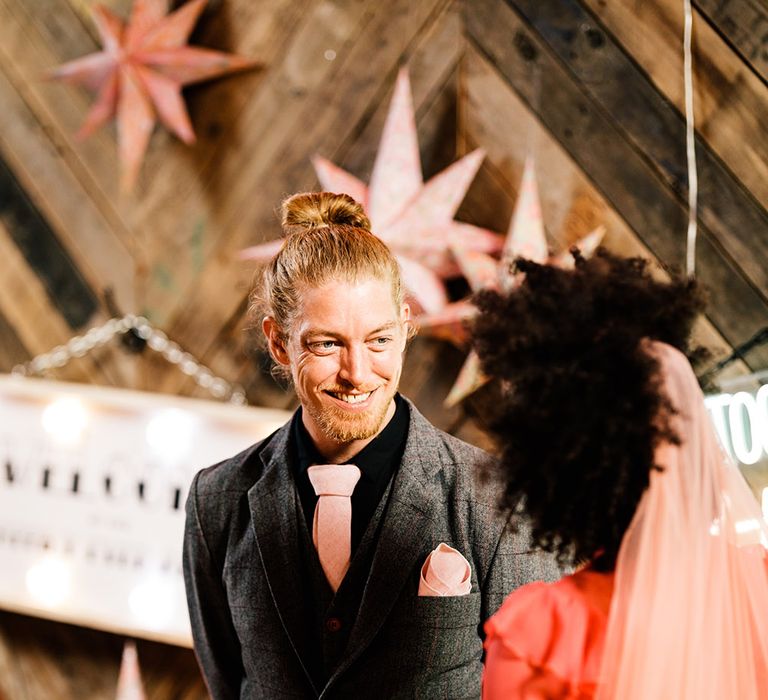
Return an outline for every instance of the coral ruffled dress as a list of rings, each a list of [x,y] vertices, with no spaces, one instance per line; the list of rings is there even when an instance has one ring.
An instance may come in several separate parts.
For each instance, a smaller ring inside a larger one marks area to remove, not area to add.
[[[483,681],[483,700],[588,700],[594,697],[600,669],[614,579],[614,573],[602,573],[585,568],[554,583],[536,582],[520,588],[507,597],[500,609],[486,623],[486,663]]]

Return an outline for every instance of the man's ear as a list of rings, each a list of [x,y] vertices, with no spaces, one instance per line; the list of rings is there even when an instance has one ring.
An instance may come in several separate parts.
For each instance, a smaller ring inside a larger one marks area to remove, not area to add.
[[[404,302],[401,306],[401,321],[404,325],[406,330],[406,334],[405,338],[407,347],[408,342],[416,335],[417,330],[411,316],[411,309],[409,304]]]
[[[284,366],[289,366],[289,357],[285,345],[283,336],[274,318],[270,316],[265,316],[262,322],[262,329],[267,340],[269,352],[275,361]]]

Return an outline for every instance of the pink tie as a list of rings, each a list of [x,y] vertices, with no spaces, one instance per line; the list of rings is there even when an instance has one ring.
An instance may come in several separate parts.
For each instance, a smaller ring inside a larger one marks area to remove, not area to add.
[[[344,464],[342,465],[317,465],[309,467],[308,472],[309,478],[316,494],[319,498],[315,509],[313,525],[313,541],[317,550],[322,568],[330,585],[336,592],[350,564],[351,552],[351,496],[360,477],[360,470],[354,465]]]

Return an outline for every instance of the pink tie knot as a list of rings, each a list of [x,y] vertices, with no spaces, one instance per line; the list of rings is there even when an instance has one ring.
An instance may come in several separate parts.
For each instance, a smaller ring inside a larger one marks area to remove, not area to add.
[[[332,465],[315,465],[308,468],[308,476],[317,496],[337,496],[350,497],[361,475],[359,468],[352,464]]]

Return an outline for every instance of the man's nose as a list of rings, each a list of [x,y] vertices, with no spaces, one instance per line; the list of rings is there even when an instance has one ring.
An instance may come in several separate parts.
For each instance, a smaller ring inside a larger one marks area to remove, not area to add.
[[[365,348],[360,346],[351,346],[343,349],[341,356],[340,377],[353,386],[359,386],[365,383],[368,375],[368,360],[366,354]]]

